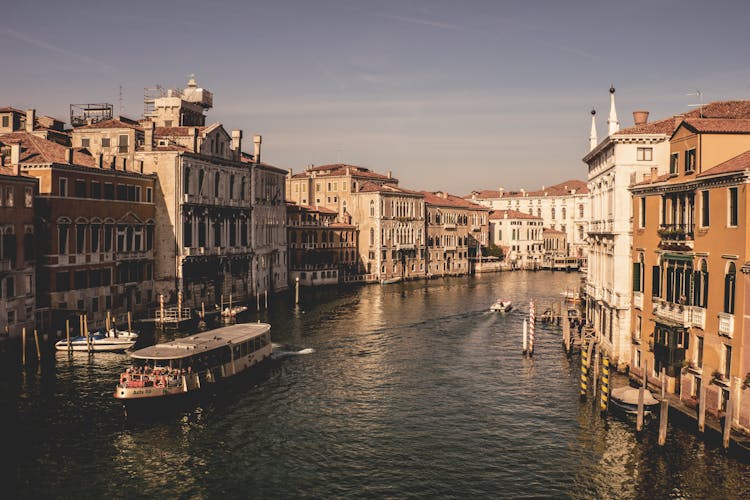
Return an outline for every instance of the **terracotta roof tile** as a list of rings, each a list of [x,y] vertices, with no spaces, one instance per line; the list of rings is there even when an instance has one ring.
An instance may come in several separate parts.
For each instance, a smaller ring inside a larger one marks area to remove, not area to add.
[[[503,191],[501,196],[499,191],[495,190],[484,190],[465,196],[464,199],[472,199],[474,195],[477,199],[497,198],[535,197],[545,196],[562,196],[570,194],[575,190],[576,194],[588,194],[588,189],[585,181],[571,179],[539,190],[531,191]]]
[[[526,213],[514,210],[495,210],[490,213],[489,220],[497,220],[506,219],[506,213],[507,215],[507,219],[523,219],[538,220],[542,220],[542,218]]]
[[[743,153],[715,166],[697,175],[698,178],[727,173],[747,171],[750,170],[750,150]]]
[[[740,119],[730,118],[688,118],[683,121],[684,126],[698,133],[750,133],[750,119],[744,118]]]
[[[17,143],[22,145],[20,161],[25,164],[37,164],[58,163],[65,164],[65,152],[68,148],[55,142],[40,138],[32,134],[24,132],[15,132],[0,136],[0,143],[8,145]],[[81,166],[94,167],[96,162],[95,158],[84,148],[73,148],[72,163]]]
[[[25,114],[25,111],[12,107],[3,107],[1,108],[0,109],[0,113],[4,113],[11,112],[19,114]]]
[[[139,122],[122,117],[113,119],[105,120],[91,124],[78,127],[74,130],[102,129],[113,128],[128,128],[143,131],[143,128]]]
[[[417,195],[423,197],[423,193],[388,184],[379,184],[371,181],[367,181],[360,186],[360,190],[357,192],[372,192],[391,193],[404,194]]]
[[[452,207],[473,210],[481,210],[485,211],[489,208],[469,201],[455,195],[447,194],[444,197],[441,192],[435,192],[421,191],[425,198],[425,203],[435,206]]]
[[[562,231],[557,230],[550,228],[543,228],[543,234],[548,235],[558,234],[559,235],[566,235],[566,233]]]

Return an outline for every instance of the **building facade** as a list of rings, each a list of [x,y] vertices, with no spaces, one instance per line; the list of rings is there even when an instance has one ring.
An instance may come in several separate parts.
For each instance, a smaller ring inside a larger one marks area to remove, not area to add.
[[[590,215],[588,189],[585,182],[577,180],[570,180],[534,191],[527,191],[523,189],[516,191],[508,191],[501,188],[496,191],[491,190],[475,191],[465,198],[488,207],[494,210],[511,210],[537,216],[542,219],[544,227],[561,231],[566,234],[566,256],[575,257],[585,260],[587,248],[587,235]]]
[[[543,246],[543,221],[539,216],[513,210],[494,210],[489,215],[489,223],[490,243],[495,246],[502,247],[505,254],[505,259],[512,267],[528,269],[537,267],[541,265],[544,253]]]
[[[0,165],[0,263],[0,337],[19,337],[24,327],[30,335],[35,327],[34,321],[36,282],[36,248],[34,218],[34,206],[37,189],[37,181],[22,173],[19,167],[20,147],[16,142],[6,146],[0,136],[3,153],[0,157],[3,161]]]
[[[330,285],[345,281],[350,277],[355,275],[358,268],[357,234],[355,226],[346,222],[338,221],[338,212],[322,207],[311,207],[287,203],[287,225],[289,248],[289,268],[290,284],[299,278],[299,283],[304,286]]]
[[[746,286],[750,228],[746,221],[750,197],[747,189],[750,175],[750,119],[684,118],[671,137],[669,171],[663,175],[649,176],[631,188],[633,195],[633,307],[631,376],[642,380],[645,375],[653,386],[660,386],[659,373],[665,370],[668,392],[677,394],[685,404],[696,407],[703,390],[708,414],[720,417],[726,409],[729,398],[734,398],[733,425],[750,430],[750,397],[743,391],[750,368],[750,346],[746,340],[748,299]]]
[[[432,276],[469,274],[471,270],[471,260],[481,254],[481,248],[488,246],[489,218],[489,209],[445,192],[422,192],[425,201],[426,219],[426,241],[427,273]]]

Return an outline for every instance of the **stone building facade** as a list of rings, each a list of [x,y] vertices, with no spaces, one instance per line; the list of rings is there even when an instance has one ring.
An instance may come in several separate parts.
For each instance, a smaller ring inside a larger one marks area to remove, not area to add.
[[[489,225],[490,243],[495,246],[502,247],[505,252],[505,260],[512,266],[516,268],[535,268],[541,264],[544,253],[543,248],[543,220],[538,216],[512,210],[495,210],[489,214]]]

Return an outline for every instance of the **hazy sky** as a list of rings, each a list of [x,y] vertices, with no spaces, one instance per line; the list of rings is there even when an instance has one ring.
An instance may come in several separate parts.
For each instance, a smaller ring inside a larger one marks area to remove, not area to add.
[[[310,164],[344,162],[395,173],[404,187],[466,194],[474,188],[534,188],[572,178],[586,179],[581,157],[587,152],[591,106],[597,107],[600,140],[604,135],[610,82],[617,88],[617,107],[622,127],[631,125],[633,109],[651,110],[651,118],[660,118],[687,110],[700,99],[687,93],[703,91],[703,101],[750,98],[750,3],[743,1],[643,0],[611,1],[337,0],[209,1],[27,1],[4,4],[0,21],[0,106],[35,107],[39,113],[67,119],[69,103],[111,102],[118,113],[122,85],[122,115],[140,118],[144,86],[183,87],[192,72],[200,85],[214,92],[214,107],[208,120],[244,130],[246,150],[251,150],[251,134],[263,134],[263,160],[297,172]]]

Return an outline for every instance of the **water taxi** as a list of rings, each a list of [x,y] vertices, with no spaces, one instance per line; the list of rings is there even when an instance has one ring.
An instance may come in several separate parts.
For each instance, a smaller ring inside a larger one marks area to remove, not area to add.
[[[272,353],[272,347],[269,324],[262,323],[252,324],[248,323],[228,326],[140,349],[130,354],[135,364],[121,374],[113,396],[127,406],[137,402],[153,402],[198,391],[205,386],[227,379],[244,372],[270,358]]]
[[[94,332],[90,332],[88,336],[77,336],[70,338],[69,342],[66,338],[55,343],[56,350],[61,351],[71,350],[77,352],[85,351],[88,352],[117,352],[126,350],[134,346],[138,337],[137,332],[118,330],[113,328],[108,331],[103,329]]]

